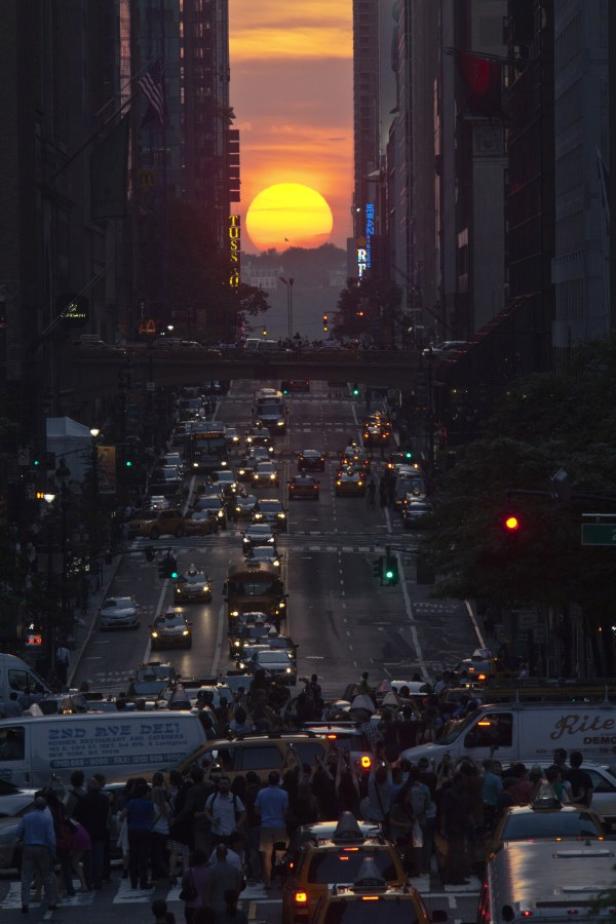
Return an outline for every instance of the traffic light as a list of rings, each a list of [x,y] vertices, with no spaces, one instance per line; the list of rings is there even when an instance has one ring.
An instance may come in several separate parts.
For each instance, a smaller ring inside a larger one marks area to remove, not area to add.
[[[373,573],[375,577],[379,578],[382,582],[383,575],[384,557],[380,557],[373,562]]]
[[[360,394],[360,389],[358,384],[354,384],[352,387],[352,396],[357,398]]]
[[[508,534],[512,534],[516,533],[520,530],[521,524],[519,518],[514,514],[509,514],[504,517],[503,523],[505,530]]]
[[[124,467],[127,469],[131,469],[134,467],[134,463],[132,459],[125,459],[124,462]]]
[[[163,559],[159,562],[158,569],[159,578],[177,581],[179,578],[179,573],[176,559],[174,555],[168,552]]]
[[[407,461],[411,461],[413,458],[413,454],[412,450],[408,449],[404,451],[404,459]]]
[[[392,553],[390,549],[387,549],[383,568],[383,583],[387,586],[393,586],[397,585],[399,580],[398,563],[396,555]]]
[[[329,330],[329,317],[328,313],[324,313],[322,317],[323,332],[328,332]]]

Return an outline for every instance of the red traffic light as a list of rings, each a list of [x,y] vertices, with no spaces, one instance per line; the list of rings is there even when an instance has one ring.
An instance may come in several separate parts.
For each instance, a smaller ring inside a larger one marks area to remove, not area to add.
[[[520,528],[520,521],[518,517],[514,515],[509,515],[504,519],[504,523],[505,529],[509,532],[517,532]]]

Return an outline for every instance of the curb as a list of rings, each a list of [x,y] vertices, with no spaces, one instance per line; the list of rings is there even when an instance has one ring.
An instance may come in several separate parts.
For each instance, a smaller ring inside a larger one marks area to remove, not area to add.
[[[67,686],[70,687],[77,672],[86,649],[90,641],[96,624],[98,611],[98,604],[93,609],[86,631],[85,637],[78,650],[77,655],[70,667],[67,677]],[[96,595],[102,599],[107,596],[109,589],[115,578],[120,565],[122,561],[123,555],[119,554],[112,562],[108,578],[107,578]]]

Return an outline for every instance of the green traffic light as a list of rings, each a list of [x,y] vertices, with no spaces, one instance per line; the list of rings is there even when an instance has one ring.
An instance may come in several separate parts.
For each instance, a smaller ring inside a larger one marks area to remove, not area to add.
[[[133,467],[133,463],[132,460],[126,460],[125,463],[125,467],[127,468],[131,468]]]
[[[41,463],[41,461],[39,458],[35,458],[32,463],[34,467],[39,467]]]
[[[177,580],[179,576],[179,573],[176,571],[172,571],[170,575],[170,578],[173,580]]]
[[[412,459],[413,453],[410,451],[405,451],[404,455],[405,459],[409,460]]]
[[[387,570],[385,573],[385,578],[389,580],[393,579],[394,577],[394,572],[391,570]]]

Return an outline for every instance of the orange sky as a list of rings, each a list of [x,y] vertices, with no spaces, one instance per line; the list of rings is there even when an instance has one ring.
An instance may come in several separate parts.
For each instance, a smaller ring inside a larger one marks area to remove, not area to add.
[[[353,167],[352,52],[352,0],[243,0],[230,0],[231,68],[231,100],[237,116],[236,126],[241,130],[242,216],[256,194],[269,185],[285,182],[303,183],[316,189],[329,201],[334,217],[333,242],[344,248],[349,235]],[[250,242],[244,233],[243,248],[250,251]]]

